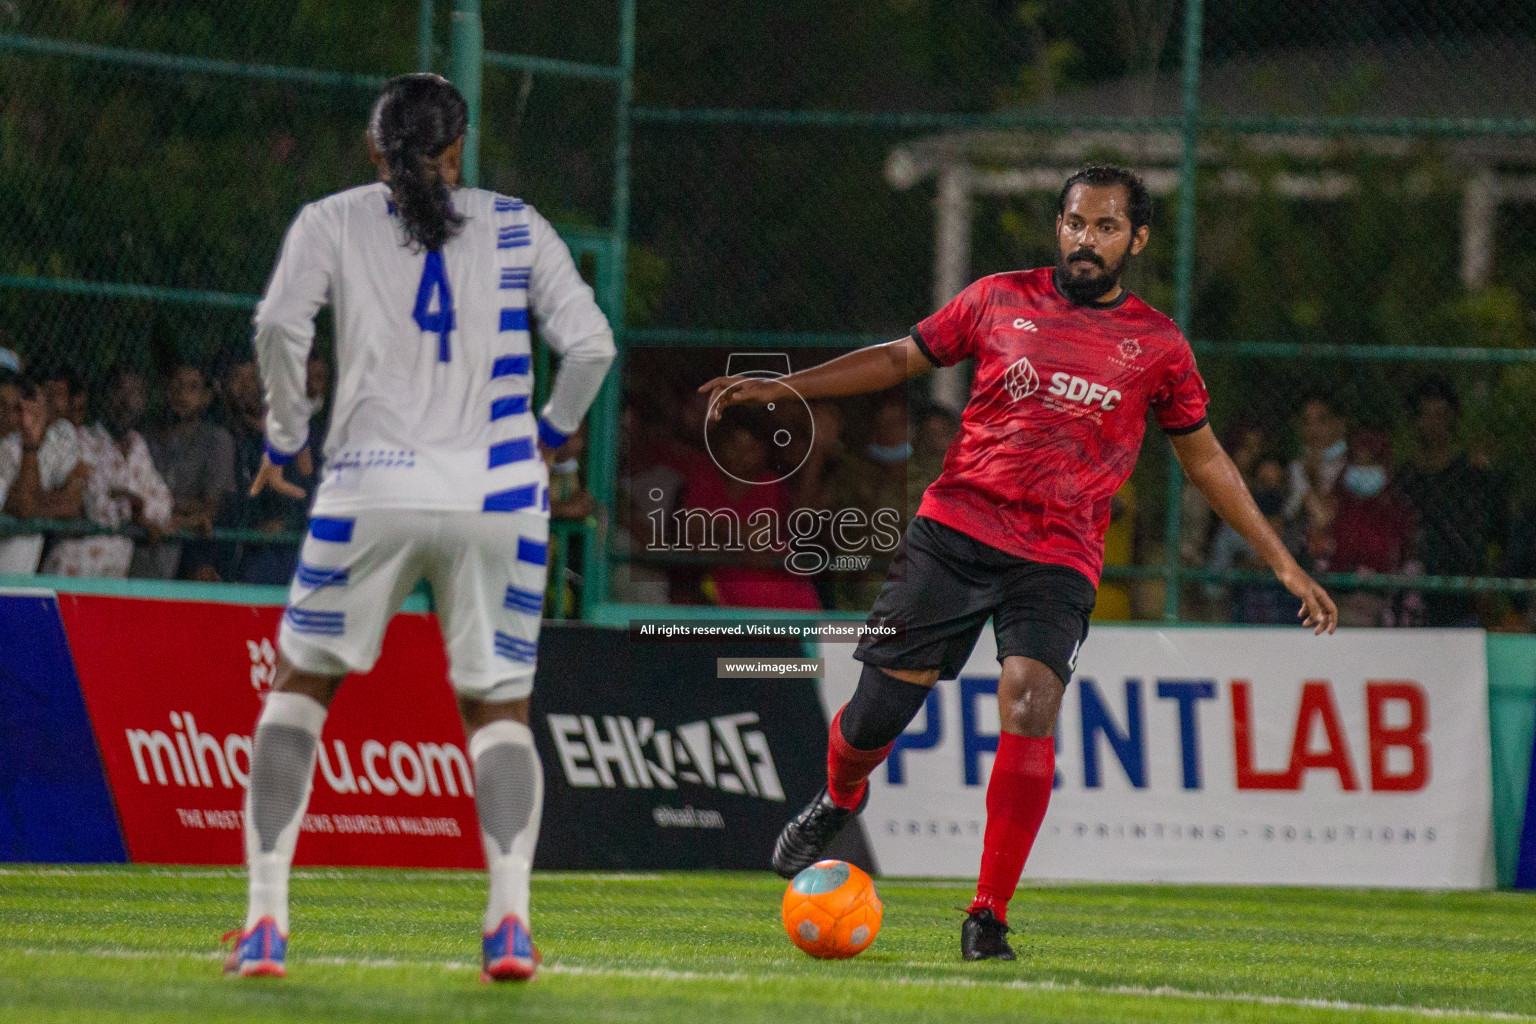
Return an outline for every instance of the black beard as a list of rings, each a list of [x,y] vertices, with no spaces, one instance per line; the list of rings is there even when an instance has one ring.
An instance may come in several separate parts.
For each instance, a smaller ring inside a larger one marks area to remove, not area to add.
[[[1068,255],[1059,254],[1055,275],[1055,283],[1059,291],[1072,302],[1079,305],[1091,305],[1116,287],[1130,259],[1128,251],[1126,255],[1114,268],[1100,267],[1100,273],[1088,278],[1077,278],[1071,274],[1068,264]]]

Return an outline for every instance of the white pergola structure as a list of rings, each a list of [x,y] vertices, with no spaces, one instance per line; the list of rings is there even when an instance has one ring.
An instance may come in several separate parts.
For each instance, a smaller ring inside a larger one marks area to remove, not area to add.
[[[941,307],[970,281],[971,224],[976,197],[1057,192],[1068,175],[1088,162],[1116,162],[1138,169],[1154,195],[1166,195],[1178,189],[1183,141],[1178,133],[1092,130],[1066,133],[978,128],[942,133],[906,143],[890,151],[884,171],[888,184],[902,190],[936,178],[932,305]],[[1387,90],[1362,113],[1402,116],[1410,113],[1459,116],[1488,116],[1482,99],[1489,84],[1525,102],[1536,95],[1536,45],[1500,43],[1479,60],[1461,60],[1448,66],[1439,51],[1426,55],[1420,45],[1383,51],[1299,52],[1264,61],[1233,62],[1208,73],[1203,96],[1214,97],[1211,107],[1233,113],[1259,113],[1275,100],[1272,92],[1258,93],[1252,81],[1284,81],[1293,100],[1323,89],[1318,67],[1347,72],[1368,61],[1395,90]],[[1361,153],[1407,160],[1425,149],[1424,141],[1406,136],[1264,134],[1203,140],[1197,152],[1203,187],[1237,195],[1265,190],[1299,201],[1331,201],[1350,195],[1360,187],[1345,158]],[[1497,214],[1502,203],[1536,203],[1536,136],[1491,134],[1457,136],[1434,144],[1442,168],[1451,172],[1435,181],[1408,179],[1408,193],[1444,189],[1449,179],[1460,191],[1461,279],[1469,290],[1485,286],[1493,263]],[[1179,106],[1178,84],[1166,78],[1120,80],[1044,106],[1051,113],[1141,116],[1177,113]],[[935,375],[933,398],[955,408],[963,406],[969,389],[963,370],[950,368]],[[1234,139],[1248,155],[1283,158],[1289,169],[1264,178],[1230,166]]]

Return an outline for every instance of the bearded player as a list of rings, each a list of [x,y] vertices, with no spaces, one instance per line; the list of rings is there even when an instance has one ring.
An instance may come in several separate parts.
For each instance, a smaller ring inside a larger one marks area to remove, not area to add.
[[[300,210],[255,316],[255,345],[268,403],[265,461],[252,486],[303,498],[303,491],[283,478],[283,465],[306,457],[311,409],[305,381],[316,312],[328,302],[334,311],[339,376],[323,475],[279,634],[278,675],[257,722],[243,826],[249,877],[248,915],[224,970],[237,975],[283,975],[288,935],[288,880],[328,708],[345,676],[373,668],[389,620],[421,579],[431,582],[473,767],[477,810],[491,884],[482,928],[483,980],[526,980],[534,975],[538,958],[529,929],[529,878],[540,821],[544,776],[527,722],[546,573],[549,498],[546,460],[576,429],[602,383],[615,351],[610,328],[563,243],[545,220],[520,200],[458,185],[467,116],[466,100],[439,75],[416,74],[390,80],[373,108],[365,140],[381,181],[324,198]],[[536,418],[532,409],[530,314],[547,344],[562,357],[548,401]]]
[[[829,736],[827,786],[781,833],[773,853],[774,869],[789,878],[813,862],[868,801],[868,776],[884,760],[937,681],[957,677],[989,616],[993,620],[1001,671],[997,695],[1002,729],[986,796],[987,818],[977,892],[961,931],[962,958],[1012,960],[1006,913],[1051,797],[1055,763],[1053,734],[1060,704],[1093,612],[1112,498],[1135,466],[1149,408],[1169,438],[1187,476],[1302,603],[1297,615],[1317,633],[1334,631],[1338,612],[1326,592],[1301,569],[1272,530],[1206,420],[1207,395],[1189,345],[1173,322],[1127,291],[1120,282],[1128,263],[1148,245],[1151,199],[1140,177],[1119,167],[1089,167],[1070,176],[1059,195],[1056,267],[994,275],[975,282],[899,341],[868,347],[778,380],[725,377],[709,381],[712,420],[731,405],[760,405],[789,395],[786,385],[807,400],[878,391],[970,357],[975,365],[973,389],[940,477],[927,489],[867,622],[898,627],[894,635],[865,634],[854,655],[865,664],[855,694],[833,719]]]

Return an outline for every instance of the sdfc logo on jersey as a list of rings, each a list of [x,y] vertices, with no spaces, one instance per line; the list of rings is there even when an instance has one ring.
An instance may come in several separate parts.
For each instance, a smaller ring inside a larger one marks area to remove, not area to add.
[[[1027,357],[1020,359],[1009,367],[1005,373],[1003,383],[1012,400],[1018,401],[1028,397],[1037,391],[1040,383],[1039,376]]]
[[[1052,383],[1047,394],[1071,403],[1079,403],[1089,406],[1097,405],[1105,411],[1114,410],[1123,396],[1119,390],[1109,388],[1102,384],[1090,382],[1080,377],[1061,372],[1052,375]]]

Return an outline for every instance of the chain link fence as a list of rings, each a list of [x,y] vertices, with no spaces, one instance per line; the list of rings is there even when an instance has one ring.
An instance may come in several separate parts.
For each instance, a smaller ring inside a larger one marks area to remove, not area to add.
[[[792,370],[860,344],[894,338],[980,275],[1053,263],[1056,190],[1084,161],[1121,161],[1142,171],[1157,197],[1152,243],[1128,272],[1131,289],[1184,324],[1212,390],[1212,419],[1298,555],[1349,597],[1351,622],[1526,625],[1536,558],[1528,543],[1536,483],[1529,466],[1536,367],[1536,8],[1510,0],[1195,4],[1168,0],[872,0],[710,6],[591,0],[559,5],[485,0],[484,32],[480,183],[528,198],[569,233],[621,332],[623,353],[607,418],[598,417],[582,460],[599,512],[573,535],[571,578],[591,601],[816,604],[858,613],[885,559],[872,530],[852,568],[793,573],[787,541],[747,554],[667,544],[653,533],[715,485],[730,489],[692,391],[740,355],[774,353]],[[386,76],[425,66],[452,68],[453,4],[408,2],[333,5],[263,0],[241,5],[21,1],[0,5],[0,341],[44,375],[72,368],[95,386],[125,362],[149,381],[146,432],[169,420],[169,373],[181,361],[215,370],[210,417],[234,419],[226,373],[248,346],[248,317],[291,215],[305,201],[371,178],[360,135],[368,104]],[[913,390],[755,420],[728,457],[789,478],[741,505],[744,519],[766,501],[786,518],[805,501],[911,512],[969,387],[963,371],[931,375]],[[1101,615],[1264,621],[1284,602],[1181,483],[1155,431],[1116,510]],[[224,511],[231,541],[259,543],[271,510]],[[1385,470],[1378,495],[1353,495],[1341,482],[1347,465]],[[822,440],[774,443],[810,424]]]

